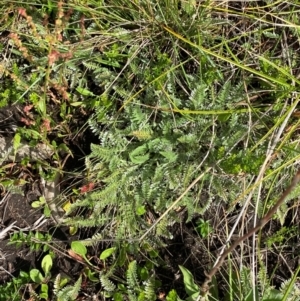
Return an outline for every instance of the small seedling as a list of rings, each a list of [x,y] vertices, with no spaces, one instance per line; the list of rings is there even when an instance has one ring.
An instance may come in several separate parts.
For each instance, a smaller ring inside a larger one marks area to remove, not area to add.
[[[73,241],[71,245],[71,249],[74,253],[78,255],[82,258],[90,265],[92,265],[90,261],[88,260],[86,256],[87,252],[86,246],[81,242],[79,241]],[[81,259],[80,260],[81,262]]]
[[[44,234],[38,231],[35,232],[31,231],[27,234],[23,233],[25,232],[19,231],[21,232],[16,232],[10,237],[10,241],[9,244],[15,244],[17,248],[21,247],[24,243],[25,244],[30,247],[31,252],[32,251],[36,251],[43,250],[43,252],[45,252],[49,250],[49,243],[52,239],[52,236],[48,233]]]
[[[213,228],[211,227],[209,222],[207,221],[203,221],[205,220],[201,219],[197,222],[197,226],[196,228],[197,232],[201,235],[202,238],[207,238],[209,234],[213,231]]]
[[[42,269],[44,273],[44,275],[37,269],[32,269],[30,272],[30,277],[32,281],[40,285],[40,289],[39,296],[41,298],[48,299],[48,281],[50,280],[51,276],[50,270],[51,270],[53,263],[51,255],[48,254],[43,258],[42,263]]]
[[[51,215],[51,211],[48,205],[44,196],[40,196],[38,200],[33,202],[31,205],[33,208],[39,208],[44,207],[44,211],[43,212],[46,217],[50,217]]]

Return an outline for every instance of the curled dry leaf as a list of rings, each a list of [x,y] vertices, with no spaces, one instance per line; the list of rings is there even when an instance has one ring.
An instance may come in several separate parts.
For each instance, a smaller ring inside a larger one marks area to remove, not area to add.
[[[96,184],[92,182],[90,183],[89,183],[85,185],[80,188],[80,193],[82,194],[90,191],[93,190],[93,189],[95,185]]]
[[[27,15],[26,10],[25,8],[19,8],[18,11],[19,15],[20,15],[26,18]]]
[[[33,125],[35,125],[35,121],[28,119],[27,119],[23,117],[19,120],[22,122],[26,125],[28,126]]]
[[[41,129],[42,133],[43,131],[47,131],[47,132],[51,130],[50,121],[49,119],[44,119],[42,125],[41,124]]]
[[[84,262],[83,258],[72,250],[73,249],[69,249],[68,252],[69,256],[70,256],[74,259],[81,262]]]
[[[33,107],[32,103],[31,105],[26,105],[23,109],[26,114],[27,116],[28,114],[28,113]]]

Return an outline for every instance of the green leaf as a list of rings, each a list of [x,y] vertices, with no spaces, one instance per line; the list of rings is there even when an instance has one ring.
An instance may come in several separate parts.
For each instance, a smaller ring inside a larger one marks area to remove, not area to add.
[[[39,197],[39,202],[42,204],[46,204],[46,200],[44,196],[40,196],[42,197]]]
[[[33,203],[32,201],[31,207],[34,208],[40,208],[42,205],[43,204],[39,201],[34,201]]]
[[[82,242],[78,241],[73,241],[71,244],[71,249],[76,253],[82,256],[86,256],[87,252],[87,250],[85,246]]]
[[[195,284],[193,274],[192,276],[191,272],[184,267],[180,265],[179,266],[179,267],[183,275],[184,281],[185,290],[189,297],[197,293],[199,294],[200,292],[200,288]]]
[[[28,273],[24,272],[25,271],[20,271],[20,274],[19,274],[21,278],[25,278],[28,279],[29,277]]]
[[[87,258],[86,256],[87,252],[87,250],[85,246],[82,242],[78,241],[73,241],[71,244],[71,249],[77,254],[81,256],[90,264],[91,264]]]
[[[80,87],[76,88],[76,91],[82,95],[85,96],[95,96],[95,94],[88,90],[84,88]]]
[[[45,216],[46,217],[50,217],[51,215],[51,211],[48,205],[46,204],[44,207],[44,211],[43,212]]]
[[[75,107],[83,105],[83,102],[77,101],[78,102],[74,102],[70,103],[70,105]]]
[[[118,266],[122,267],[125,263],[126,259],[126,249],[125,247],[121,247],[121,249],[120,249],[117,261]]]
[[[122,294],[119,292],[115,293],[113,295],[113,300],[118,301],[123,301],[124,300]]]
[[[144,204],[143,206],[139,206],[136,210],[136,214],[140,216],[146,213],[146,210]]]
[[[142,267],[139,272],[141,280],[146,281],[148,278],[149,280],[149,273],[147,268],[143,267]]]
[[[282,301],[283,299],[283,293],[276,289],[272,289],[268,292],[267,296],[263,296],[262,301]]]
[[[129,154],[130,159],[133,163],[138,164],[142,164],[146,162],[149,158],[150,157],[148,153],[146,153],[148,149],[146,144],[138,147]]]
[[[175,161],[176,161],[177,157],[177,154],[171,151],[161,151],[160,154],[166,158],[171,163]]]
[[[59,287],[64,287],[69,281],[69,279],[67,278],[62,278],[59,284]]]
[[[142,164],[146,162],[149,158],[149,157],[148,153],[147,155],[141,156],[132,157],[130,156],[131,161],[134,163],[138,164]]]
[[[17,133],[14,135],[13,142],[14,156],[16,156],[17,152],[17,151],[19,148],[21,144],[21,137],[19,133]]]
[[[116,248],[117,247],[111,247],[113,248],[109,248],[103,251],[100,255],[100,260],[104,260],[110,256],[115,252]]]
[[[39,197],[39,200],[37,201],[32,202],[31,207],[34,208],[39,208],[46,203],[45,197],[43,196]]]
[[[196,3],[196,1],[194,0],[181,0],[182,9],[183,9],[186,13],[191,14],[195,11]]]
[[[42,263],[42,268],[45,274],[45,276],[49,275],[53,264],[52,257],[48,254],[43,258]]]
[[[201,291],[197,292],[189,296],[186,300],[187,301],[196,301],[200,293],[200,292]]]
[[[19,127],[18,129],[21,133],[24,136],[28,139],[33,139],[37,140],[43,138],[41,134],[38,131],[27,128],[23,128],[25,129]]]
[[[152,258],[157,258],[159,256],[159,252],[156,250],[153,249],[149,251],[149,256]]]
[[[173,288],[171,291],[169,291],[168,295],[166,297],[166,301],[179,301],[177,293]]]
[[[42,97],[38,102],[37,104],[40,111],[43,115],[46,115],[46,104],[44,99]]]
[[[145,292],[143,291],[141,291],[138,296],[137,301],[145,301]]]
[[[95,276],[96,273],[91,271],[89,268],[85,268],[84,273],[85,271],[85,273],[89,279],[90,280],[93,282],[97,282],[100,280],[98,279],[100,278],[96,277]]]
[[[279,37],[279,35],[278,34],[274,32],[264,31],[263,34],[265,36],[272,39],[273,38],[274,39],[278,39]]]
[[[48,300],[48,285],[43,283],[41,285],[41,293],[39,294],[40,298],[47,300]]]
[[[218,120],[221,122],[225,122],[229,119],[232,114],[228,114],[230,113],[226,114],[222,114],[218,115]]]
[[[201,236],[203,238],[209,237],[208,236],[213,230],[213,229],[210,225],[208,221],[203,221],[205,220],[201,219],[197,222],[197,226],[196,229],[197,231]]]
[[[39,270],[35,269],[31,269],[33,270],[30,270],[30,277],[34,282],[39,284],[43,282],[44,278],[44,277]]]

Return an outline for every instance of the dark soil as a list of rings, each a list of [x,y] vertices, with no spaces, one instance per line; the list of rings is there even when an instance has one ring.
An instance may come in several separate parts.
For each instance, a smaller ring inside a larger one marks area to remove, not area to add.
[[[2,180],[10,179],[17,183],[27,182],[19,186],[18,193],[6,191],[3,188],[1,192],[0,213],[0,231],[5,228],[14,223],[14,226],[0,242],[0,265],[2,268],[0,271],[0,285],[10,280],[12,276],[17,276],[21,270],[28,272],[33,268],[37,268],[41,270],[39,265],[41,260],[42,251],[31,251],[25,242],[20,249],[9,243],[9,236],[21,229],[26,234],[33,229],[42,233],[51,233],[54,241],[58,241],[56,262],[54,262],[53,272],[67,274],[72,279],[78,275],[83,267],[69,256],[66,251],[70,245],[69,236],[67,227],[57,227],[56,223],[53,219],[49,218],[40,227],[35,224],[43,215],[42,210],[32,208],[31,203],[37,200],[42,196],[41,181],[39,174],[30,163],[25,166],[19,162],[15,162],[12,166],[6,173]],[[24,105],[11,106],[0,109],[0,135],[7,137],[13,137],[16,127],[26,127],[22,120],[30,118],[24,112]],[[78,135],[77,140],[70,140],[69,147],[74,152],[74,156],[69,158],[65,163],[66,170],[75,169],[79,168],[85,162],[78,160],[90,151],[89,146],[91,141],[95,141],[95,137],[89,137],[89,133],[86,135]],[[78,235],[72,237],[72,240],[79,239]],[[78,126],[83,125],[75,120]],[[65,185],[69,182],[65,179]],[[4,162],[5,165],[11,162]]]

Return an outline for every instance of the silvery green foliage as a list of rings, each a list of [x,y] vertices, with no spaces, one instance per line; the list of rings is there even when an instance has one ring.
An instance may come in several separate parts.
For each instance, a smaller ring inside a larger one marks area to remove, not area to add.
[[[59,287],[59,284],[60,276],[57,276],[55,283],[55,289],[54,291],[56,298],[57,301],[72,301],[77,299],[81,286],[82,281],[82,277],[80,276],[76,282],[75,281],[74,285],[68,285],[62,288]]]
[[[100,143],[91,145],[92,152],[87,161],[90,175],[99,188],[76,201],[71,207],[70,213],[80,207],[90,207],[90,215],[88,219],[79,216],[70,218],[65,222],[70,225],[106,227],[107,237],[136,238],[149,227],[149,220],[154,218],[140,212],[143,207],[153,208],[155,214],[160,215],[176,200],[199,174],[199,164],[208,153],[204,166],[214,163],[217,159],[218,154],[216,150],[222,147],[225,151],[229,149],[244,135],[244,130],[236,132],[236,124],[241,125],[247,117],[242,114],[229,114],[228,119],[218,123],[216,116],[203,113],[201,111],[230,109],[226,99],[233,99],[237,102],[241,99],[242,85],[233,85],[228,81],[221,85],[209,86],[197,75],[189,75],[183,84],[188,85],[188,91],[178,89],[179,80],[176,73],[170,73],[167,78],[168,95],[162,93],[153,86],[146,87],[144,96],[138,96],[127,103],[119,113],[116,105],[104,106],[99,106],[94,115],[89,121],[92,131],[99,136]],[[196,214],[203,214],[211,206],[213,198],[218,202],[218,195],[222,198],[217,187],[224,187],[224,181],[228,181],[239,190],[239,185],[230,179],[220,179],[207,175],[200,184],[194,187],[182,200],[175,209],[180,208],[186,208],[189,221]],[[156,228],[156,235],[171,238],[168,227],[179,219],[174,209]],[[123,105],[129,97],[128,92],[122,88],[115,88],[114,95],[123,98]],[[186,114],[182,112],[171,112],[166,110],[174,105],[177,109],[201,112],[194,114]],[[113,216],[113,224],[107,221]],[[218,136],[218,130],[222,131],[222,136]]]

